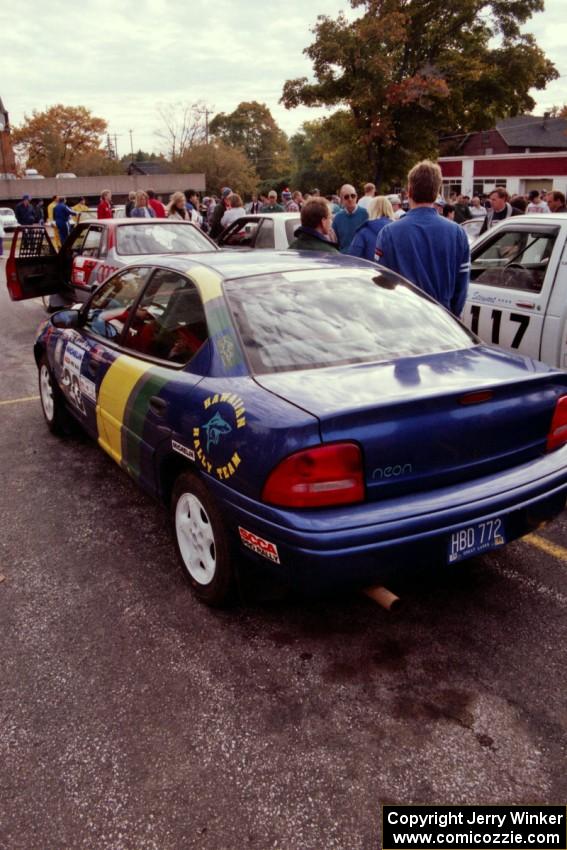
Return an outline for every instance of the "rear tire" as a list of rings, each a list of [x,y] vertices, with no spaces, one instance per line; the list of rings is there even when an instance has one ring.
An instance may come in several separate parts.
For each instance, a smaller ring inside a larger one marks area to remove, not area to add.
[[[47,356],[43,354],[39,362],[39,393],[43,414],[49,429],[53,434],[63,435],[69,432],[72,418],[66,408],[63,395],[55,381],[48,362]]]
[[[185,575],[197,597],[208,605],[216,607],[226,606],[233,599],[235,582],[230,550],[229,538],[219,509],[202,481],[194,474],[189,472],[181,474],[175,484],[172,497],[172,515],[175,532],[176,549]]]

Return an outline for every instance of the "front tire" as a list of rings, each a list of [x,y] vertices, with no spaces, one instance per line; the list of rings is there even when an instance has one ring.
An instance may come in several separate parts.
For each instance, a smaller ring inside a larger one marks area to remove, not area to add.
[[[225,606],[231,601],[234,590],[234,573],[231,561],[229,540],[220,511],[202,481],[195,475],[189,472],[180,475],[175,484],[172,497],[172,513],[175,532],[176,547],[184,573],[197,597],[206,604],[217,607]]]
[[[68,432],[70,424],[70,415],[66,408],[64,398],[55,381],[48,362],[47,356],[43,354],[39,362],[39,375],[38,373],[40,399],[43,413],[45,419],[48,427],[51,432],[58,435],[62,435]]]

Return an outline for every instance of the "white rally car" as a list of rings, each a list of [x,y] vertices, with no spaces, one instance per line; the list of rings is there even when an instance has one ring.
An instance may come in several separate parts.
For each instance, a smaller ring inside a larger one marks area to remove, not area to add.
[[[567,368],[567,214],[518,215],[505,220],[479,238],[472,248],[471,281],[462,320],[485,341],[509,350],[518,352],[562,368]]]

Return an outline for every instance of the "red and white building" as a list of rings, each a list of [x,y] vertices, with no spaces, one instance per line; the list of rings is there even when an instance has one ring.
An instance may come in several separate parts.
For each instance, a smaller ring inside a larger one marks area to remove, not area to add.
[[[493,130],[467,134],[457,146],[456,155],[439,157],[439,162],[443,175],[445,196],[454,191],[467,195],[486,194],[499,185],[506,188],[510,194],[527,194],[531,189],[546,190],[555,189],[567,194],[567,119],[523,115],[514,117],[498,123]]]

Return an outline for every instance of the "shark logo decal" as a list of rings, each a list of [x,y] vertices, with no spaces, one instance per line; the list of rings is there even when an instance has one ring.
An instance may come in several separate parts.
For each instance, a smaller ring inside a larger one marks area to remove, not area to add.
[[[206,434],[207,445],[205,450],[209,453],[211,445],[218,445],[222,436],[229,433],[234,429],[224,420],[218,411],[209,420],[209,421],[202,426]]]

